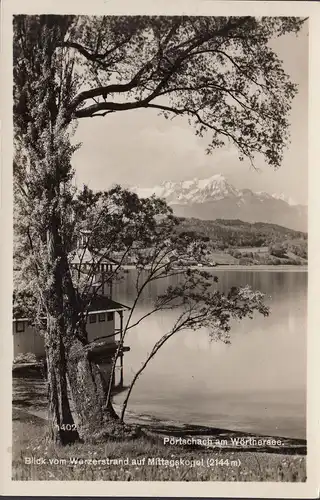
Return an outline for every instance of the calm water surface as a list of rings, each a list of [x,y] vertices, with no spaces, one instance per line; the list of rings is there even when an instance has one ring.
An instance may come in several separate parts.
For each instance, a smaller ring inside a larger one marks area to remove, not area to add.
[[[300,438],[305,438],[307,313],[307,272],[285,271],[253,271],[217,270],[212,273],[219,277],[219,288],[226,291],[229,287],[248,284],[266,294],[266,302],[271,306],[271,315],[267,318],[257,314],[253,319],[233,323],[231,332],[232,344],[228,346],[221,343],[211,342],[205,330],[179,332],[169,340],[150,363],[136,384],[131,396],[128,409],[162,418],[257,433]],[[125,383],[129,382],[157,340],[172,325],[176,313],[166,312],[149,317],[138,326],[128,332],[126,343],[132,348],[124,357],[124,371]],[[134,271],[130,271],[115,291],[115,299],[131,306],[134,295]],[[153,298],[171,282],[167,281],[161,285],[152,284],[147,290],[133,318],[137,319],[150,310]],[[116,402],[121,403],[124,395],[118,395]]]

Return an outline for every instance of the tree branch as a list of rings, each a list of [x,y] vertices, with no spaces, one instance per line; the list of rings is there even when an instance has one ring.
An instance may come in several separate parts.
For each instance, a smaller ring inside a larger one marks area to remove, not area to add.
[[[125,92],[133,89],[138,83],[144,71],[152,66],[152,60],[140,69],[130,82],[123,84],[113,84],[105,87],[101,87],[82,92],[76,96],[71,105],[71,110],[76,118],[89,117],[100,111],[117,111],[133,109],[141,107],[155,99],[171,78],[179,69],[184,61],[193,55],[192,51],[198,47],[211,40],[222,36],[228,33],[233,29],[242,26],[251,17],[243,17],[234,22],[230,21],[218,31],[208,33],[200,37],[196,37],[193,42],[178,56],[159,83],[157,85],[150,95],[143,100],[129,103],[115,103],[111,102],[98,105],[89,106],[83,109],[76,110],[76,107],[87,99],[93,97],[104,96],[110,93],[117,92]]]
[[[86,100],[91,98],[98,97],[104,97],[104,98],[108,95],[116,92],[119,93],[130,91],[140,83],[140,78],[147,68],[147,64],[138,71],[131,81],[126,83],[120,84],[112,84],[107,86],[103,86],[81,92],[74,98],[70,105],[71,112],[79,105]],[[78,111],[81,112],[81,110]]]

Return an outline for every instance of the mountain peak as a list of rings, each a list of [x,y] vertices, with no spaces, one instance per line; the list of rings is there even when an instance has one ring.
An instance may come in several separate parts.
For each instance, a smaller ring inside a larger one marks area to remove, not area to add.
[[[237,196],[239,192],[232,186],[222,174],[216,174],[208,178],[204,179],[193,178],[194,179],[175,182],[171,181],[164,181],[158,186],[151,188],[132,188],[132,190],[140,196],[149,196],[152,194],[166,199],[169,204],[173,204],[177,203],[181,204],[202,203],[212,200],[216,200],[231,196]]]
[[[305,230],[306,224],[306,207],[295,204],[290,198],[286,198],[283,194],[270,194],[264,191],[256,192],[249,189],[238,189],[228,182],[225,176],[221,174],[215,174],[208,178],[202,179],[195,178],[178,181],[164,181],[160,185],[149,188],[141,188],[135,187],[130,189],[142,197],[148,197],[154,194],[159,197],[164,198],[168,204],[172,206],[175,214],[184,217],[193,217],[212,220],[218,218],[237,219],[241,218],[248,222],[267,222],[279,224],[294,229]]]
[[[294,205],[298,205],[298,203],[292,198],[287,196],[283,193],[277,194],[278,193],[273,193],[272,196],[273,198],[284,201],[285,202],[292,206]]]
[[[291,206],[297,204],[293,199],[286,196],[282,193],[278,194],[274,193],[270,194],[264,191],[255,192],[246,188],[239,190],[229,183],[226,177],[220,173],[218,173],[203,179],[196,178],[180,181],[164,181],[159,185],[148,188],[133,187],[132,190],[142,197],[147,197],[153,194],[166,199],[169,204],[179,204],[202,203],[222,199],[228,197],[236,197],[251,196],[258,197],[261,201],[273,199],[283,201]]]

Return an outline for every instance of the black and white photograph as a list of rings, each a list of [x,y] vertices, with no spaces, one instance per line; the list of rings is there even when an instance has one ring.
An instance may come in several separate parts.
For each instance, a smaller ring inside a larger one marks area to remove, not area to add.
[[[242,15],[174,14],[82,14],[48,13],[46,9],[28,15],[22,10],[12,16],[13,165],[12,328],[8,341],[12,343],[12,444],[11,481],[225,482],[307,483],[307,460],[308,222],[308,182],[309,16],[296,15]]]

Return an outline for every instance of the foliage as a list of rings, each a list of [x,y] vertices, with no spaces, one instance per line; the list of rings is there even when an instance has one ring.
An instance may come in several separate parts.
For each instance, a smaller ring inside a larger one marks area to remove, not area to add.
[[[34,309],[32,316],[39,321],[42,315],[63,305],[57,305],[58,290],[62,301],[62,290],[69,278],[66,269],[62,269],[64,253],[69,251],[72,243],[70,239],[74,223],[70,207],[73,196],[71,158],[77,146],[71,145],[70,138],[74,131],[64,125],[65,106],[73,96],[78,79],[73,77],[73,69],[74,61],[56,50],[57,45],[69,29],[72,18],[51,16],[16,16],[14,20],[14,160],[14,255],[16,292],[14,297],[17,307],[21,306],[21,297],[27,304],[27,310]],[[56,242],[52,241],[53,231]]]
[[[36,355],[33,353],[29,352],[27,353],[23,353],[19,354],[14,358],[13,362],[14,364],[27,363],[37,363],[38,361]]]
[[[247,157],[253,162],[256,154],[263,154],[267,163],[273,166],[280,166],[285,144],[288,139],[288,124],[287,117],[296,89],[282,68],[282,63],[268,43],[273,38],[291,32],[298,32],[304,22],[298,18],[254,17],[150,17],[146,16],[126,17],[104,17],[94,18],[80,17],[68,40],[61,43],[64,47],[76,50],[81,56],[87,85],[85,90],[80,91],[71,104],[71,112],[78,118],[106,115],[121,110],[144,108],[158,110],[166,117],[186,115],[197,135],[202,136],[208,133],[208,152],[231,141],[238,148],[240,159]]]
[[[299,256],[305,258],[307,257],[307,234],[274,224],[264,223],[250,223],[238,220],[231,220],[217,219],[212,221],[206,220],[181,218],[181,223],[177,228],[178,232],[186,230],[191,231],[197,230],[199,234],[208,237],[210,242],[209,246],[213,248],[226,248],[227,252],[236,257],[244,256],[243,251],[236,250],[241,247],[252,248],[271,247],[277,245],[281,245],[286,249]]]
[[[287,252],[291,252],[301,258],[306,259],[308,258],[308,248],[307,241],[305,240],[294,239],[292,240],[286,241],[282,244],[285,246]]]
[[[281,257],[279,258],[286,257],[286,250],[282,244],[276,244],[271,246],[270,245],[269,250],[270,254],[276,257]]]
[[[166,117],[186,116],[198,136],[208,137],[208,152],[231,141],[237,148],[241,159],[247,157],[253,163],[256,154],[262,154],[268,164],[277,168],[281,163],[284,148],[288,140],[288,115],[296,88],[282,68],[282,63],[268,43],[272,38],[299,31],[304,21],[298,18],[272,17],[193,17],[105,16],[101,17],[41,16],[15,16],[15,29],[17,44],[24,40],[31,24],[32,35],[24,44],[22,61],[15,50],[15,59],[18,69],[17,81],[29,90],[20,95],[15,105],[15,113],[21,116],[20,128],[32,122],[33,103],[29,91],[34,90],[25,77],[25,71],[41,76],[42,66],[30,52],[43,26],[45,37],[51,29],[50,41],[57,57],[47,71],[53,85],[56,73],[53,65],[68,61],[69,75],[65,80],[70,87],[67,92],[60,86],[56,103],[49,103],[56,114],[61,101],[65,109],[64,118],[68,123],[75,118],[102,116],[119,111],[143,108],[158,111]],[[45,86],[39,96],[45,95]],[[38,99],[39,93],[35,92],[34,99]]]

